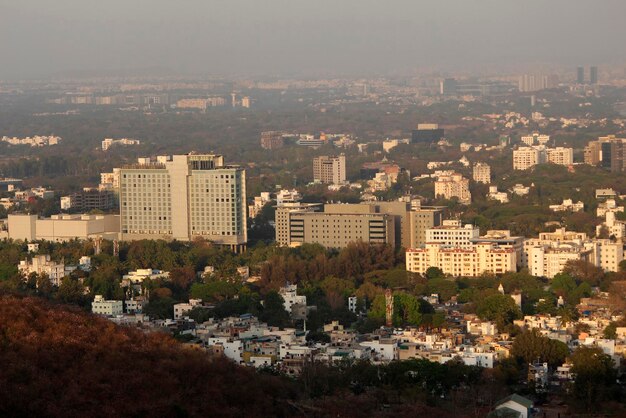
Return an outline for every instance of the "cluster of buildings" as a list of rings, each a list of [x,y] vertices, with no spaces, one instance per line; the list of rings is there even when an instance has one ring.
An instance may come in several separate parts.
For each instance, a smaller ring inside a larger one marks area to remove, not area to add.
[[[626,138],[618,138],[614,135],[609,135],[590,142],[584,149],[584,163],[589,165],[598,166],[613,172],[623,172],[626,167]]]
[[[513,151],[513,170],[526,170],[539,164],[549,163],[566,166],[571,166],[573,163],[573,149],[563,147],[547,148],[543,145],[537,145],[529,147],[519,147]]]
[[[223,107],[227,105],[227,99],[221,96],[211,96],[213,97],[197,98],[183,98],[178,100],[175,105],[177,109],[188,109],[205,110],[212,107]]]
[[[62,139],[61,137],[52,135],[46,136],[42,136],[36,135],[32,137],[17,138],[19,137],[11,137],[3,136],[0,138],[0,142],[4,142],[13,145],[28,145],[32,147],[38,147],[56,145],[60,143]]]
[[[136,139],[125,138],[117,139],[107,138],[102,141],[101,146],[103,151],[107,151],[114,146],[121,146],[140,145],[141,141]]]

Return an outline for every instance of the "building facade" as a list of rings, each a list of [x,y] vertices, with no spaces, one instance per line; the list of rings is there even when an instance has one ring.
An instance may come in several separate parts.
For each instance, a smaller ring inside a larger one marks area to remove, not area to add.
[[[315,157],[313,161],[313,175],[314,181],[329,184],[341,185],[346,183],[346,161],[344,153],[337,156],[323,156]]]
[[[277,131],[267,131],[261,133],[261,138],[260,142],[263,149],[270,150],[281,148],[284,146],[284,140],[281,132]]]
[[[489,184],[491,181],[491,169],[489,165],[481,162],[477,162],[473,167],[473,180],[480,183]]]
[[[458,198],[459,202],[463,204],[471,204],[471,193],[469,189],[469,180],[465,178],[459,173],[453,173],[448,175],[439,176],[435,182],[435,190],[434,192],[436,197],[442,197],[446,199],[451,199],[454,197]]]
[[[226,166],[221,155],[190,155],[176,155],[161,162],[142,161],[142,163],[123,167],[120,171],[120,196],[121,238],[125,240],[144,239],[172,239],[186,241],[202,238],[221,245],[227,245],[234,249],[243,249],[247,241],[246,193],[245,170],[236,166]]]

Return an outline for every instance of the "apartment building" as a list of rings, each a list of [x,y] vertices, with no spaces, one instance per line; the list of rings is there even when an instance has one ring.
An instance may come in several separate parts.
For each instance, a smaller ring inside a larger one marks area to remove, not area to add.
[[[58,286],[61,284],[62,279],[65,275],[65,265],[62,263],[57,263],[51,260],[50,255],[36,255],[29,260],[21,260],[18,266],[18,270],[23,277],[26,278],[33,273],[40,275],[44,274],[47,275],[53,285]]]
[[[272,150],[284,147],[284,139],[281,132],[277,131],[267,131],[261,133],[261,137],[260,142],[262,148],[268,150]]]
[[[543,145],[536,145],[538,146],[524,147],[520,147],[513,151],[513,168],[516,170],[526,170],[538,164],[550,163],[568,166],[573,164],[573,149],[571,148],[558,147],[554,148],[547,148]]]
[[[557,147],[555,148],[546,148],[546,159],[548,163],[552,163],[554,164],[568,166],[573,164],[573,148]]]
[[[140,159],[139,163],[123,167],[120,171],[120,194],[121,238],[125,240],[146,239],[160,239],[189,241],[199,237],[221,245],[226,245],[235,250],[243,249],[247,243],[245,170],[238,166],[225,166],[223,156],[210,154],[188,154],[159,159],[155,162],[148,159]]]
[[[346,183],[346,161],[344,153],[337,156],[323,156],[315,157],[313,161],[313,175],[314,181],[329,184],[341,185]]]
[[[116,197],[113,190],[102,190],[90,188],[85,188],[83,191],[70,194],[70,195],[61,197],[60,202],[62,210],[72,210],[84,212],[88,212],[92,210],[108,210],[114,208],[116,205]]]
[[[448,175],[442,175],[438,177],[434,184],[435,190],[434,192],[436,197],[442,197],[446,199],[451,199],[454,197],[458,198],[459,202],[463,204],[471,204],[471,193],[469,189],[469,180],[463,177],[461,174],[454,172]]]
[[[471,248],[473,244],[472,241],[479,238],[479,228],[470,224],[462,225],[460,220],[444,220],[442,225],[426,229],[426,244],[437,244],[457,248]]]
[[[476,162],[473,167],[473,181],[488,184],[491,182],[491,169],[489,165],[485,163],[481,162]]]
[[[428,243],[422,248],[413,248],[406,251],[406,269],[411,272],[423,274],[431,267],[440,268],[443,272],[454,276],[475,277],[485,273],[501,274],[511,271],[516,271],[517,262],[515,249],[509,248],[501,248],[495,243],[482,242],[464,247],[451,247],[441,243]]]
[[[385,242],[400,247],[408,248],[422,245],[426,240],[426,229],[441,224],[442,219],[441,208],[411,207],[411,203],[400,201],[395,202],[375,202],[356,204],[325,204],[322,211],[317,211],[321,205],[293,205],[277,208],[276,217],[276,241],[283,245],[298,245],[304,242],[314,242],[330,247],[345,247],[349,242],[360,240],[366,242]],[[379,226],[384,225],[384,234]]]
[[[539,145],[546,145],[550,140],[550,136],[541,134],[535,132],[534,134],[523,136],[521,138],[521,142],[528,146]]]
[[[106,151],[108,150],[112,147],[118,145],[128,146],[129,145],[138,145],[141,143],[140,140],[126,138],[118,139],[107,138],[102,141],[101,147],[102,146],[102,151]]]
[[[123,314],[123,301],[119,300],[105,300],[102,295],[95,295],[94,300],[92,303],[92,313],[100,315],[110,316],[121,315]]]

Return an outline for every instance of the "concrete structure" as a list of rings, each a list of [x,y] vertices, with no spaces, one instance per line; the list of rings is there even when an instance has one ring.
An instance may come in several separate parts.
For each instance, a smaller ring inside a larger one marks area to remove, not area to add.
[[[261,211],[264,206],[271,200],[269,192],[261,192],[260,196],[254,196],[254,203],[248,206],[248,217],[254,219]]]
[[[283,189],[276,194],[276,198],[277,206],[281,206],[298,203],[302,200],[302,195],[295,189],[289,190]]]
[[[499,192],[497,186],[489,186],[489,191],[487,195],[487,198],[491,200],[496,200],[500,202],[501,203],[508,203],[509,201],[508,194],[505,192]]]
[[[105,300],[102,295],[96,295],[92,304],[92,313],[100,315],[112,316],[121,315],[123,314],[123,302],[120,300]]]
[[[557,212],[564,211],[579,212],[584,210],[584,202],[580,201],[574,203],[572,199],[564,199],[562,203],[557,205],[549,205],[550,210]]]
[[[513,169],[518,170],[526,170],[538,164],[549,163],[568,166],[573,164],[573,149],[561,147],[553,148],[547,148],[543,145],[535,145],[537,146],[525,147],[520,147],[513,151]]]
[[[284,301],[284,310],[291,314],[293,308],[297,305],[306,306],[306,296],[302,295],[297,295],[297,285],[288,285],[279,289],[279,293]]]
[[[443,272],[454,276],[475,277],[485,273],[501,274],[511,271],[516,271],[517,260],[515,251],[511,248],[499,248],[498,244],[486,243],[472,244],[468,247],[450,247],[443,244],[427,243],[424,248],[410,249],[406,251],[406,269],[411,272],[424,274],[430,266],[440,268]]]
[[[612,172],[623,172],[626,168],[626,138],[618,138],[614,135],[610,135],[605,137],[599,137],[598,140],[590,141],[584,150],[584,163],[590,165],[599,166]]]
[[[445,220],[441,225],[426,230],[426,244],[440,244],[448,247],[461,248],[472,248],[473,245],[472,240],[479,239],[479,228],[470,224],[462,225],[460,220]]]
[[[126,138],[118,139],[107,138],[102,141],[102,150],[105,151],[109,150],[112,146],[117,146],[121,145],[125,146],[132,145],[138,145],[141,143],[140,140]]]
[[[356,204],[325,204],[322,212],[315,211],[320,205],[294,205],[278,207],[276,213],[276,241],[283,245],[298,245],[302,243],[318,243],[330,247],[345,247],[349,242],[358,240],[376,243],[385,242],[400,247],[407,248],[421,246],[426,240],[426,229],[442,224],[442,211],[438,208],[413,207],[407,202],[397,201],[395,202],[375,202]]]
[[[111,190],[103,190],[88,188],[86,188],[81,192],[74,193],[70,195],[61,197],[61,210],[68,210],[72,209],[77,211],[86,212],[93,210],[101,210],[105,211],[114,208],[116,205],[116,198],[115,193]]]
[[[260,142],[262,148],[268,150],[272,150],[284,147],[284,140],[282,132],[276,131],[267,131],[261,133],[261,137]]]
[[[541,145],[546,145],[550,140],[550,136],[548,135],[540,134],[536,132],[532,134],[524,136],[521,137],[521,142],[525,144],[526,146]]]
[[[247,241],[247,230],[245,172],[242,168],[234,166],[226,166],[221,155],[190,155],[178,155],[155,162],[143,160],[138,164],[123,167],[120,171],[121,180],[120,193],[121,234],[122,240],[149,239],[159,239],[189,241],[199,237],[236,250],[244,248]]]
[[[317,243],[330,248],[342,248],[353,242],[361,241],[370,243],[395,244],[395,236],[394,217],[388,214],[376,213],[372,210],[355,213],[352,208],[347,213],[341,211],[317,212],[318,205],[299,205],[276,208],[276,240],[280,245],[296,246],[306,243]]]
[[[418,124],[417,129],[412,131],[411,142],[416,143],[431,143],[436,142],[444,138],[444,129],[439,128],[438,124]]]
[[[436,197],[442,197],[446,199],[451,199],[454,197],[458,198],[459,202],[463,204],[471,204],[471,194],[469,188],[469,180],[465,178],[459,173],[453,173],[449,175],[442,175],[438,177],[434,184],[435,189],[434,193]]]
[[[489,184],[491,181],[491,169],[489,165],[485,163],[481,162],[476,162],[473,167],[473,180],[480,183]]]
[[[518,88],[520,92],[532,92],[547,89],[555,88],[558,83],[558,77],[554,75],[536,74],[525,74],[519,77]]]
[[[50,255],[35,255],[29,260],[21,260],[18,266],[18,270],[22,276],[26,279],[30,274],[35,273],[39,275],[46,274],[53,285],[58,286],[60,285],[63,277],[65,277],[65,265],[62,263],[57,263],[51,260]]]
[[[202,299],[189,299],[189,303],[180,303],[174,304],[173,308],[174,314],[174,320],[180,319],[191,310],[195,307],[202,306]]]
[[[82,240],[101,238],[112,240],[118,239],[119,233],[119,215],[54,215],[49,218],[39,219],[37,215],[9,214],[8,221],[9,238],[16,240],[25,240],[29,241],[42,240],[61,242],[77,239]]]
[[[346,161],[344,153],[337,156],[323,156],[315,157],[313,161],[313,177],[315,181],[327,184],[341,185],[346,183]]]

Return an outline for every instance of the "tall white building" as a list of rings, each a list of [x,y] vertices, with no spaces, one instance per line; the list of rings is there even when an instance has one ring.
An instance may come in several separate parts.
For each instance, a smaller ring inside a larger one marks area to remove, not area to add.
[[[521,147],[513,151],[513,169],[518,170],[526,170],[538,164],[549,163],[568,166],[573,164],[573,149],[561,147],[553,148],[547,148],[543,145],[535,145],[537,146]]]
[[[491,181],[491,170],[489,165],[485,163],[481,162],[477,162],[473,168],[473,180],[480,183],[489,184]]]
[[[461,204],[471,204],[471,193],[469,189],[469,180],[465,178],[459,173],[452,173],[449,175],[445,175],[439,176],[435,182],[435,196],[441,196],[446,199],[450,199],[456,196]]]
[[[346,161],[344,153],[337,156],[320,156],[313,159],[313,176],[314,180],[323,183],[340,185],[346,183]]]
[[[124,167],[120,171],[120,198],[121,236],[123,240],[146,239],[173,239],[185,241],[202,238],[221,245],[227,245],[236,250],[244,248],[247,241],[245,170],[236,166],[225,166],[222,155],[212,155],[188,154],[190,155],[178,155],[155,162],[142,158],[141,163]]]

